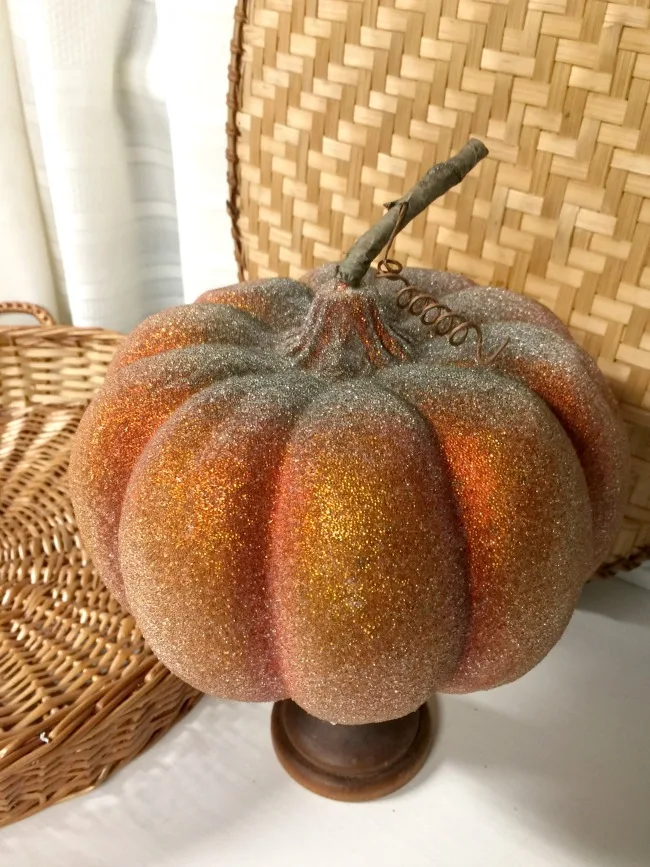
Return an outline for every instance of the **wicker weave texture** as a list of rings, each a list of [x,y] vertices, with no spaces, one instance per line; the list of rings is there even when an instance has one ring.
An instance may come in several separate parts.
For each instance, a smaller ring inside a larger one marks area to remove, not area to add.
[[[121,338],[116,334],[57,326],[41,328],[0,328],[1,387],[0,423],[0,826],[93,787],[159,737],[198,700],[199,694],[170,674],[152,655],[130,615],[125,615],[99,579],[80,541],[67,489],[66,474],[71,440],[86,404],[78,395],[90,393],[101,379],[108,359]]]
[[[9,408],[89,400],[103,380],[105,372],[115,350],[123,338],[118,334],[106,330],[89,328],[85,329],[56,325],[50,314],[41,307],[23,302],[1,302],[0,313],[29,313],[41,324],[30,327],[0,327],[0,411]]]
[[[473,136],[483,139],[492,153],[471,176],[410,225],[397,239],[396,255],[404,263],[462,272],[481,283],[504,286],[536,298],[556,312],[609,378],[630,424],[635,470],[626,521],[615,552],[621,556],[650,541],[650,147],[650,2],[615,3],[596,0],[240,0],[238,18],[244,16],[242,80],[230,88],[238,100],[237,129],[231,137],[240,216],[236,230],[244,241],[241,262],[249,277],[299,274],[320,263],[339,260],[354,240],[382,215],[382,204],[404,193],[431,164],[446,158]],[[232,72],[240,49],[235,39]]]

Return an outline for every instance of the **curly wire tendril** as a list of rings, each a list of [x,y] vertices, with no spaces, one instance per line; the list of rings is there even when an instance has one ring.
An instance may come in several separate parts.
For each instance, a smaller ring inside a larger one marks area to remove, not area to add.
[[[483,333],[480,325],[467,319],[461,314],[453,311],[430,294],[410,285],[402,273],[404,267],[399,261],[391,257],[392,249],[396,238],[401,230],[403,218],[408,207],[408,201],[387,203],[386,207],[399,206],[399,212],[397,221],[387,244],[385,252],[377,267],[378,273],[385,279],[399,281],[404,285],[398,290],[396,301],[399,307],[418,317],[424,326],[432,328],[434,335],[447,337],[451,346],[457,347],[462,345],[473,330],[476,337],[476,359],[478,363],[487,366],[494,363],[508,344],[507,337],[493,353],[485,355],[483,351]]]

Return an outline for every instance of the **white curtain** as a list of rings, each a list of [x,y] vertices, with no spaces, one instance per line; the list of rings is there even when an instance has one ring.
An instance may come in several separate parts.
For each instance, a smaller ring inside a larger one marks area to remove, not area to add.
[[[48,308],[60,320],[127,331],[152,312],[196,297],[204,289],[237,281],[226,204],[226,110],[227,72],[235,0],[0,0],[0,300],[32,300]]]

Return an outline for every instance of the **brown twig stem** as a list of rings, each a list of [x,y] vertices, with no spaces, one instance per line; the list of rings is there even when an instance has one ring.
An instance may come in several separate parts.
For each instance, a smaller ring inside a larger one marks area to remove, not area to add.
[[[400,214],[400,205],[406,204],[408,208],[402,210],[401,228],[408,224],[434,201],[460,182],[480,161],[488,155],[488,150],[482,142],[476,139],[470,139],[468,143],[455,155],[448,160],[433,166],[426,173],[408,193],[399,199],[386,204],[387,213],[354,244],[339,267],[339,277],[342,282],[352,287],[357,287],[373,261],[386,245],[394,230]]]

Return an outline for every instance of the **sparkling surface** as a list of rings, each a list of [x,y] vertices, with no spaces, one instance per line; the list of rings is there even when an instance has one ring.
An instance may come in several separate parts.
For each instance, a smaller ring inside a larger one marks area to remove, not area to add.
[[[305,405],[323,386],[319,379],[300,373],[235,378],[198,393],[157,432],[133,472],[125,500],[120,536],[120,552],[130,606],[145,635],[149,636],[161,660],[198,688],[240,700],[270,700],[286,694],[270,578],[269,540],[274,502],[277,497],[277,469],[291,430]]]
[[[434,368],[424,363],[392,369],[379,378],[416,407],[437,431],[465,537],[470,587],[469,636],[459,665],[450,680],[437,686],[438,690],[466,692],[506,683],[524,674],[555,645],[569,620],[588,571],[592,552],[591,511],[586,483],[578,459],[564,431],[548,407],[514,379],[486,369]]]
[[[314,293],[306,283],[284,278],[277,278],[272,280],[262,280],[247,282],[221,289],[211,290],[198,297],[197,303],[206,302],[223,305],[253,314],[258,321],[280,330],[300,326],[309,309]]]
[[[160,425],[195,393],[222,379],[262,371],[276,371],[288,366],[278,356],[261,350],[205,344],[141,359],[113,373],[82,418],[71,457],[69,478],[74,507],[81,533],[104,580],[122,604],[126,602],[122,572],[118,552],[117,537],[122,500],[132,471],[144,447]]]
[[[247,701],[292,697],[313,714],[334,722],[359,723],[404,715],[436,690],[465,691],[490,687],[518,677],[535,665],[558,639],[569,618],[583,581],[606,553],[620,519],[627,447],[611,394],[594,363],[575,344],[553,314],[531,301],[499,289],[483,289],[458,276],[405,268],[409,280],[482,324],[488,353],[507,335],[510,342],[493,370],[477,366],[472,340],[455,349],[395,305],[395,285],[369,274],[358,291],[339,286],[333,265],[307,275],[304,281],[268,280],[206,293],[198,304],[172,309],[147,320],[131,334],[79,428],[71,468],[71,487],[81,531],[104,579],[130,607],[154,650],[174,672],[207,692]]]
[[[613,544],[622,515],[625,495],[625,483],[628,473],[628,450],[625,432],[608,387],[599,369],[572,340],[561,338],[559,330],[553,333],[529,322],[487,323],[483,329],[486,349],[488,353],[508,338],[508,343],[495,367],[522,381],[543,399],[553,411],[569,436],[581,463],[590,494],[593,517],[593,543],[592,572],[603,561]],[[440,363],[444,357],[450,364],[464,358],[471,364],[475,352],[469,341],[455,350],[443,341],[437,340],[422,346],[420,357]]]
[[[339,722],[352,723],[400,716],[417,708],[433,691],[452,678],[465,642],[469,599],[462,535],[452,502],[452,491],[435,433],[412,406],[372,382],[346,382],[328,389],[308,406],[295,429],[281,465],[272,544],[272,594],[276,601],[286,682],[292,697],[314,715]]]
[[[477,286],[443,296],[446,304],[469,319],[480,324],[497,320],[501,321],[526,322],[541,326],[564,337],[573,342],[568,329],[555,315],[552,311],[530,298],[516,294],[500,288]]]

